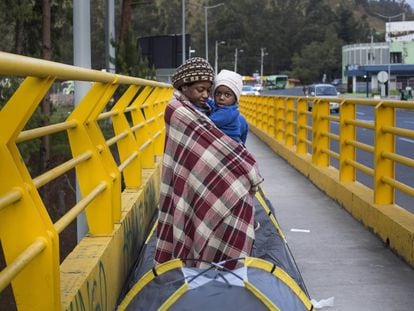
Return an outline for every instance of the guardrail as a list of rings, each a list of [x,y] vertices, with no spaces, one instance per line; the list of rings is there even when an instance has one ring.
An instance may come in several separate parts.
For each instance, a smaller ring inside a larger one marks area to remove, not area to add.
[[[0,52],[0,75],[7,77],[22,77],[22,82],[0,110],[0,239],[6,266],[0,273],[0,293],[11,283],[15,300],[19,310],[58,310],[69,307],[61,305],[61,286],[59,250],[59,235],[81,212],[85,210],[90,236],[104,237],[113,234],[125,213],[121,207],[121,191],[138,192],[144,187],[142,178],[145,169],[154,169],[157,156],[163,155],[164,135],[163,112],[173,90],[168,84],[81,68]],[[27,123],[57,80],[67,80],[88,81],[92,83],[87,93],[64,121],[39,128],[24,130]],[[27,141],[50,136],[59,133],[65,133],[69,142],[72,158],[37,176],[32,177],[17,145]],[[39,193],[39,188],[75,168],[82,198],[54,224]],[[114,135],[105,138],[100,125],[103,121],[109,123]],[[82,285],[77,284],[79,293]],[[76,309],[71,301],[71,309]]]
[[[397,152],[396,143],[397,138],[414,139],[414,130],[398,127],[396,121],[397,110],[402,109],[414,115],[414,102],[345,98],[318,98],[314,101],[312,112],[308,112],[308,98],[289,96],[244,96],[240,101],[240,109],[251,125],[252,129],[278,153],[351,212],[354,216],[370,228],[412,265],[414,265],[414,215],[409,209],[405,210],[396,204],[396,191],[403,192],[414,200],[414,184],[408,184],[396,178],[395,169],[396,164],[403,165],[405,169],[414,171],[414,154],[402,155]],[[371,122],[358,119],[357,110],[359,106],[370,106],[373,110],[375,119]],[[358,140],[357,132],[362,129],[372,132],[372,144]],[[371,178],[372,186],[363,184],[356,179],[359,171]],[[340,115],[330,114],[329,102],[340,102]],[[372,160],[367,164],[357,160],[357,152],[367,153]],[[339,125],[336,134],[330,130],[333,124]],[[337,149],[333,150],[332,145],[337,145]],[[333,166],[335,160],[337,168]]]

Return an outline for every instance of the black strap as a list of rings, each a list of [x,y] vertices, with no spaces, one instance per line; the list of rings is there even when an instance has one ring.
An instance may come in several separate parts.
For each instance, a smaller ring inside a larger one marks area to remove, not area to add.
[[[273,266],[270,272],[272,275],[275,270],[276,268],[276,266],[274,263]]]
[[[157,271],[156,270],[154,266],[152,269],[152,271],[155,277],[159,276],[158,275]]]

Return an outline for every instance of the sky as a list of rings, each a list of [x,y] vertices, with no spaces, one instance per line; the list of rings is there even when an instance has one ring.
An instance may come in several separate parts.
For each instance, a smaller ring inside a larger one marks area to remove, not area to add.
[[[410,4],[411,8],[414,9],[414,0],[406,0],[406,3]]]

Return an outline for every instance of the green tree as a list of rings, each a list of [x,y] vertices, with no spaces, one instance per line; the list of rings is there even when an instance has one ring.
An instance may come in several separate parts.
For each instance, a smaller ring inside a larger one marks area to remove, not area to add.
[[[301,52],[294,55],[292,61],[292,75],[300,79],[305,84],[309,84],[314,82],[321,81],[323,74],[326,74],[329,80],[339,75],[340,73],[340,60],[342,41],[338,39],[334,31],[327,31],[324,40],[320,42],[315,41],[304,47]]]

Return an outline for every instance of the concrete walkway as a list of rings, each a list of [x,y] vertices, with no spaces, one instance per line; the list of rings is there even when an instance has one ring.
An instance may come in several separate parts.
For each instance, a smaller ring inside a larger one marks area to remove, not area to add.
[[[304,176],[293,168],[250,132],[246,147],[256,156],[264,180],[263,188],[268,198],[273,204],[277,218],[302,275],[310,296],[317,301],[334,297],[334,306],[322,310],[353,311],[403,311],[414,310],[414,269],[389,250],[383,242],[356,220],[345,210],[316,187]]]

